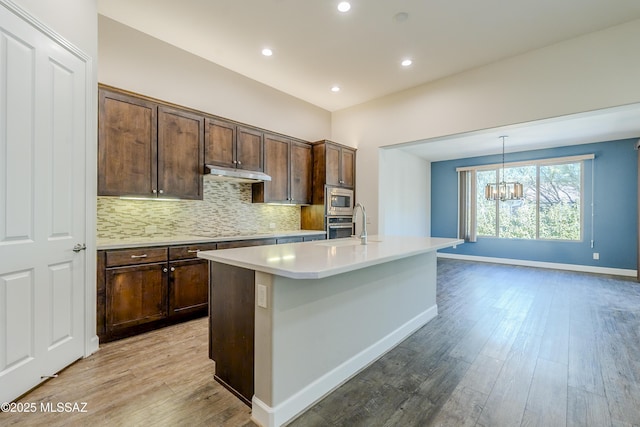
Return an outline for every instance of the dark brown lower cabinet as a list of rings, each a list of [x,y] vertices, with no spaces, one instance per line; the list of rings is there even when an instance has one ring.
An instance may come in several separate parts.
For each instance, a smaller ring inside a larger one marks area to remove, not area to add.
[[[162,327],[173,323],[207,315],[208,311],[208,261],[196,257],[199,250],[216,250],[216,243],[196,245],[163,247],[154,247],[98,251],[97,292],[97,332],[101,342],[111,341]]]
[[[175,261],[170,262],[170,299],[169,316],[175,317],[187,315],[196,312],[206,312],[208,304],[208,261],[200,259],[191,259],[193,260]]]
[[[106,291],[106,312],[107,316],[106,323],[108,333],[114,332],[142,324],[167,318],[167,267],[166,262],[132,266],[109,268],[106,272],[106,280],[108,284]]]

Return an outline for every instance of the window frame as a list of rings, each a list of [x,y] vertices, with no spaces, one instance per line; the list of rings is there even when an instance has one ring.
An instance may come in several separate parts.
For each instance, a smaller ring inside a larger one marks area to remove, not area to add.
[[[585,234],[585,199],[586,193],[584,184],[585,176],[585,160],[595,160],[595,154],[588,154],[584,155],[551,158],[504,163],[499,163],[483,165],[462,167],[456,168],[456,172],[471,173],[477,185],[477,171],[496,171],[496,176],[499,182],[500,171],[503,167],[506,169],[512,167],[535,166],[536,170],[535,183],[536,181],[536,223],[535,238],[524,238],[500,237],[500,203],[505,203],[496,199],[495,208],[496,217],[495,224],[495,235],[485,235],[477,234],[477,190],[473,197],[469,197],[465,195],[466,200],[471,201],[469,206],[463,205],[459,187],[458,201],[459,209],[465,209],[476,217],[469,234],[476,236],[483,239],[494,239],[517,240],[552,242],[568,242],[577,243],[584,242]],[[580,225],[580,235],[578,239],[566,239],[540,238],[540,170],[541,166],[552,166],[572,163],[580,163]],[[458,215],[462,215],[459,210]],[[458,228],[462,229],[461,224]]]

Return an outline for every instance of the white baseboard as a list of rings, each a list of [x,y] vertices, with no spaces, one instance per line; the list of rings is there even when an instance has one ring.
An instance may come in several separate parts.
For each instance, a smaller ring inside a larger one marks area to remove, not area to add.
[[[411,334],[437,316],[438,312],[436,304],[411,319],[389,334],[316,380],[299,391],[277,406],[272,408],[254,396],[252,400],[252,420],[263,427],[277,427],[291,420],[319,400],[351,378],[398,344]]]
[[[97,351],[98,351],[99,347],[99,339],[97,335],[92,335],[94,336],[91,336],[86,346],[85,347],[85,351],[84,358],[88,357]]]
[[[637,270],[623,269],[582,265],[535,261],[481,256],[467,255],[439,252],[436,254],[440,258],[454,259],[493,263],[544,268],[593,273],[611,275],[634,277],[637,275]]]

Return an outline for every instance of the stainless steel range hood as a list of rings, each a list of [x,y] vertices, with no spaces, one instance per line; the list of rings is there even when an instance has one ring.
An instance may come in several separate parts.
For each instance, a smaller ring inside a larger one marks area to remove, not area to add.
[[[205,165],[210,172],[206,175],[208,179],[228,181],[251,183],[270,181],[272,180],[270,176],[261,172],[230,168],[223,167],[212,165]]]

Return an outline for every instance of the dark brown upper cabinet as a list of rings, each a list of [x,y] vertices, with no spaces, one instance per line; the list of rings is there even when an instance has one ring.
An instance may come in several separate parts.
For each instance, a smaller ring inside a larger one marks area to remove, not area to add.
[[[356,150],[327,140],[324,140],[313,143],[313,204],[324,204],[324,185],[355,189],[355,176]]]
[[[188,111],[166,106],[145,98],[128,93],[100,87],[99,92],[98,176],[98,196],[109,196],[169,197],[187,199],[202,199],[202,180],[201,167],[204,156],[204,117]]]
[[[312,174],[313,170],[312,151],[311,145],[301,142],[295,141],[291,141],[291,151],[290,155],[291,161],[290,165],[291,199],[295,204],[311,204],[312,200]]]
[[[264,138],[264,172],[271,177],[271,181],[253,184],[253,202],[265,203],[311,204],[312,170],[312,150],[310,145],[280,136],[265,133]]]
[[[158,190],[159,196],[174,197],[185,199],[203,199],[202,180],[201,172],[204,156],[204,117],[186,111],[160,106],[158,112]]]
[[[228,121],[210,118],[206,118],[205,123],[205,157],[204,164],[209,164],[218,166],[264,172],[263,153],[263,134],[261,130],[240,126]]]
[[[113,196],[146,195],[152,194],[157,174],[157,104],[132,96],[100,89],[99,94],[98,172],[98,195]]]

